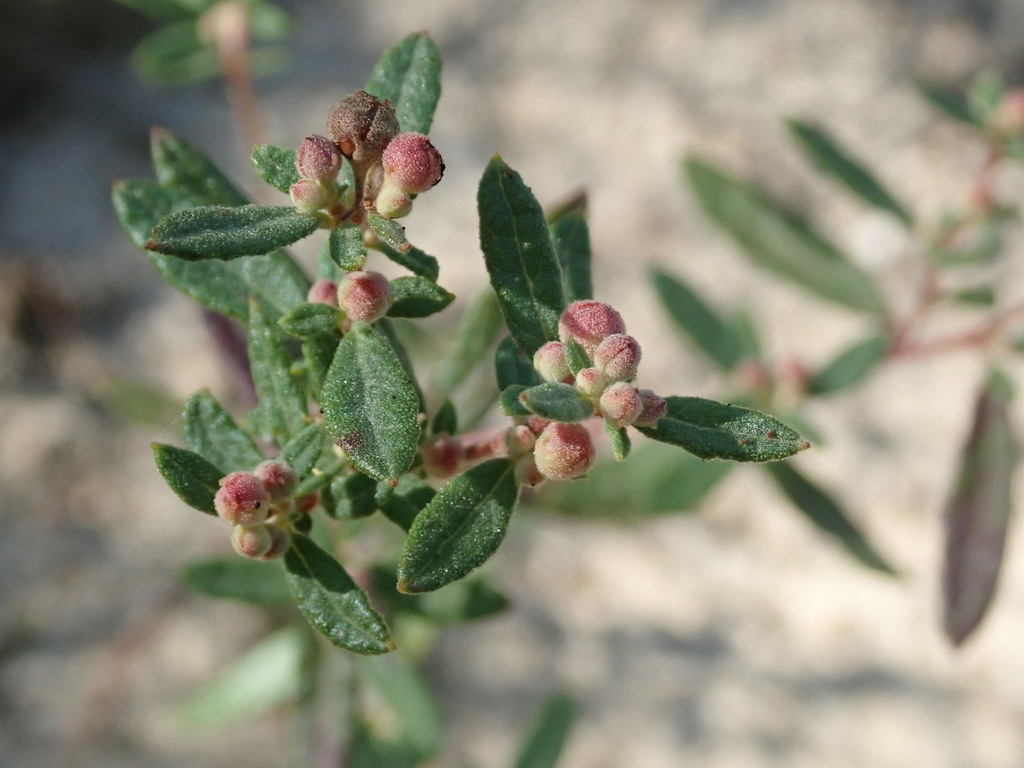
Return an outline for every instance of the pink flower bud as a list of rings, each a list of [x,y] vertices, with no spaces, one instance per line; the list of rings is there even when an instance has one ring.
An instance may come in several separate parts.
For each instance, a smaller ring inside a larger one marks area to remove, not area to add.
[[[399,131],[399,122],[389,102],[383,103],[366,91],[360,90],[341,99],[332,107],[327,124],[329,137],[345,156],[359,162],[377,159]]]
[[[410,194],[418,194],[431,188],[440,181],[445,167],[440,154],[427,136],[417,133],[407,132],[398,134],[387,146],[382,157],[382,163],[386,176],[394,180],[402,190]]]
[[[584,368],[577,372],[575,381],[578,391],[586,397],[593,401],[600,397],[607,384],[607,378],[602,372],[595,368]]]
[[[313,135],[303,140],[296,153],[296,168],[302,178],[322,182],[330,182],[336,178],[341,168],[342,157],[337,145],[325,137],[318,135]]]
[[[269,549],[257,559],[267,561],[281,557],[289,549],[291,542],[290,535],[283,529],[277,526],[269,526],[267,527],[271,537],[271,544]]]
[[[636,375],[641,357],[641,350],[637,341],[631,336],[617,332],[605,338],[597,347],[594,353],[594,366],[606,375],[609,381],[624,381],[632,378]]]
[[[333,281],[326,279],[320,279],[313,283],[307,295],[307,301],[313,303],[322,303],[337,307],[337,285]]]
[[[216,511],[221,518],[232,524],[250,526],[262,523],[268,518],[271,510],[271,498],[261,480],[250,472],[233,472],[219,480],[220,487],[215,496],[214,502]]]
[[[532,415],[527,418],[526,425],[534,435],[539,435],[551,422],[551,420],[536,415]]]
[[[268,460],[260,464],[253,470],[253,474],[261,480],[274,503],[290,498],[298,484],[298,478],[292,468],[285,462],[276,460]]]
[[[544,381],[549,382],[571,382],[573,377],[568,365],[563,344],[557,341],[550,341],[538,348],[533,357],[533,365]]]
[[[514,469],[514,477],[518,486],[522,486],[535,487],[543,483],[546,478],[539,470],[534,457],[531,455],[523,455],[516,463]]]
[[[1007,92],[991,117],[991,125],[998,133],[1011,135],[1024,133],[1024,89],[1016,88]]]
[[[531,452],[535,445],[536,437],[527,425],[517,425],[510,428],[505,435],[505,442],[509,456],[519,456]]]
[[[241,525],[236,525],[233,530],[231,540],[234,550],[241,556],[255,559],[260,558],[266,554],[271,548],[273,541],[270,529],[265,525],[255,525],[251,526]]]
[[[423,450],[424,467],[428,475],[437,478],[446,478],[454,476],[460,470],[465,454],[465,449],[461,442],[457,439],[447,435],[442,435],[429,442]]]
[[[319,493],[315,491],[310,493],[300,496],[295,499],[295,508],[298,513],[303,514],[309,514],[319,503]]]
[[[612,384],[606,388],[600,398],[599,405],[602,416],[619,428],[633,423],[642,411],[643,405],[637,390],[630,384],[621,381]]]
[[[352,321],[370,323],[384,316],[388,309],[390,300],[388,280],[382,273],[370,271],[354,271],[346,274],[338,288],[338,305]]]
[[[303,179],[290,186],[290,198],[297,209],[304,213],[313,213],[327,206],[330,202],[329,198],[323,187],[318,182],[307,179]]]
[[[534,459],[540,473],[551,479],[560,480],[576,478],[586,473],[592,466],[596,457],[595,449],[589,433],[583,425],[552,422],[544,430],[538,438],[534,450]]]
[[[642,427],[654,427],[659,419],[663,417],[667,411],[667,401],[648,389],[641,389],[638,393],[642,405],[642,409],[640,413],[633,422],[635,426]]]
[[[609,305],[592,300],[582,300],[571,303],[564,311],[559,321],[559,337],[564,344],[572,339],[579,343],[592,357],[600,341],[611,335],[625,332],[625,324],[620,314]]]
[[[374,200],[374,207],[377,213],[386,218],[394,219],[406,216],[412,209],[412,201],[405,192],[396,184],[386,177]]]

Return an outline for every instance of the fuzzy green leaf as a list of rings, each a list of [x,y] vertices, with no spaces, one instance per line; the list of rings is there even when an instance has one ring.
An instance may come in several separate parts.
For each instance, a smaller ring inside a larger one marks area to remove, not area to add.
[[[400,254],[407,254],[412,248],[406,237],[404,227],[395,220],[387,218],[375,213],[370,213],[367,217],[367,221],[372,231],[383,245]]]
[[[495,156],[486,169],[478,189],[478,209],[480,220],[480,241],[488,273],[510,333],[522,351],[530,356],[545,342],[558,339],[558,320],[566,304],[562,288],[562,276],[543,210],[520,176],[505,164],[500,157]]]
[[[322,427],[318,424],[310,424],[296,434],[282,447],[278,459],[288,464],[296,474],[300,481],[310,474],[323,453],[325,433]]]
[[[593,298],[593,289],[591,273],[592,257],[588,225],[586,219],[581,211],[573,210],[558,218],[551,226],[551,234],[562,275],[562,284],[566,302],[570,302]]]
[[[229,413],[204,389],[191,396],[186,403],[183,416],[185,440],[191,450],[200,455],[227,473],[235,471],[250,471],[265,458],[248,433],[241,429]]]
[[[387,242],[381,241],[376,245],[384,255],[393,262],[426,279],[436,281],[439,275],[439,265],[437,259],[417,248],[406,243],[400,248],[393,247]]]
[[[379,714],[398,726],[389,734],[391,740],[403,745],[422,760],[432,757],[441,749],[442,731],[438,709],[425,682],[412,665],[396,653],[390,656],[367,658],[360,661],[356,668],[361,682],[374,696],[384,711]]]
[[[211,597],[237,600],[257,605],[277,605],[291,602],[292,598],[281,568],[275,565],[237,557],[226,559],[207,560],[186,566],[180,573],[181,580],[191,590]]]
[[[453,435],[457,433],[458,423],[457,411],[454,405],[450,399],[445,399],[438,408],[431,420],[430,431],[432,435],[440,435],[444,434]]]
[[[431,280],[418,276],[403,276],[390,281],[389,285],[391,300],[391,304],[386,315],[390,317],[399,317],[418,318],[430,316],[443,310],[455,299],[454,295]]]
[[[519,397],[528,389],[526,386],[517,384],[510,384],[500,393],[499,400],[499,405],[505,415],[512,416],[529,416],[531,413]]]
[[[568,694],[559,693],[552,696],[539,711],[532,728],[528,732],[514,764],[514,768],[554,768],[557,764],[574,723],[576,715],[576,706],[574,701]]]
[[[812,375],[808,381],[807,390],[809,394],[818,395],[829,394],[854,385],[866,378],[884,358],[890,342],[886,336],[876,335],[858,342],[842,352],[820,371]]]
[[[329,333],[306,337],[301,344],[311,399],[320,402],[323,385],[334,358],[341,335],[340,331],[336,329]]]
[[[745,253],[756,263],[824,298],[856,310],[879,314],[884,308],[882,297],[872,279],[857,267],[837,248],[803,222],[789,214],[775,201],[745,182],[736,180],[704,161],[693,157],[685,160],[685,168],[691,187],[705,212],[713,222],[733,238]]]
[[[875,549],[834,500],[823,490],[808,480],[788,462],[780,462],[764,466],[774,481],[799,511],[824,532],[832,536],[854,557],[869,568],[888,574],[895,574],[895,570]]]
[[[291,186],[300,180],[300,176],[296,167],[296,150],[263,144],[254,146],[249,157],[256,171],[264,181],[285,194],[289,194]]]
[[[655,427],[640,427],[639,431],[649,438],[678,446],[703,459],[721,458],[736,461],[766,462],[784,459],[810,446],[794,430],[772,417],[754,410],[701,398],[672,396],[667,398],[668,410]]]
[[[386,52],[377,62],[365,90],[383,100],[390,100],[396,111],[401,130],[407,132],[429,133],[441,89],[441,61],[437,47],[425,33],[413,33]]]
[[[731,326],[716,314],[712,308],[691,288],[678,279],[661,270],[655,269],[651,271],[651,278],[656,294],[676,327],[686,335],[708,359],[724,371],[732,371],[744,358],[745,349],[740,339]]]
[[[611,443],[615,460],[620,462],[625,460],[628,456],[631,450],[631,440],[625,427],[618,427],[610,421],[605,418],[603,425]]]
[[[328,242],[329,254],[334,263],[341,269],[346,272],[362,269],[367,257],[367,251],[364,243],[362,231],[356,225],[343,225],[331,230]]]
[[[798,120],[788,120],[788,126],[798,145],[821,172],[834,178],[867,203],[892,214],[909,226],[913,226],[913,219],[905,207],[896,200],[861,162],[853,157],[843,148],[821,127]]]
[[[250,308],[249,319],[248,348],[254,384],[260,399],[261,426],[266,430],[264,436],[280,445],[307,426],[306,398],[291,372],[291,360],[283,348],[274,326],[270,323],[257,302],[253,301]]]
[[[398,589],[407,593],[433,591],[461,578],[485,562],[499,547],[505,535],[518,493],[513,473],[513,462],[506,459],[492,459],[476,466],[448,482],[416,518],[411,528],[399,564]]]
[[[934,107],[955,120],[975,127],[979,127],[969,107],[966,96],[960,91],[931,80],[919,79],[916,83],[919,94]]]
[[[323,495],[324,507],[328,514],[337,519],[356,519],[372,515],[378,508],[376,497],[378,482],[372,478],[359,472],[349,475],[340,475],[333,480]]]
[[[308,537],[298,534],[293,536],[291,546],[285,556],[285,567],[290,588],[297,600],[300,609],[312,626],[322,633],[335,645],[363,655],[386,653],[394,649],[390,634],[380,615],[373,609],[365,592],[358,587],[338,561],[318,547]]]
[[[511,337],[505,337],[499,344],[495,353],[495,370],[498,387],[503,391],[514,385],[524,388],[542,383],[532,363],[532,360],[520,351]]]
[[[232,207],[244,205],[249,201],[204,154],[178,136],[163,128],[157,127],[151,131],[150,145],[155,173],[160,186],[170,191],[184,208],[203,205]]]
[[[536,415],[559,422],[574,423],[582,421],[594,416],[594,405],[573,386],[559,382],[548,382],[526,389],[519,394],[518,398],[528,411]]]
[[[158,469],[169,486],[180,499],[191,507],[211,515],[217,515],[213,499],[219,488],[219,480],[226,474],[201,456],[188,450],[158,443],[151,443]]]
[[[379,480],[395,481],[411,466],[416,453],[420,430],[418,418],[420,400],[387,337],[370,326],[358,324],[342,338],[324,386],[322,405],[327,429],[346,453],[354,465],[366,474]]]
[[[304,302],[295,306],[283,317],[278,322],[281,328],[290,335],[303,338],[330,333],[339,330],[340,311],[335,307],[321,302]]]
[[[237,207],[221,206],[206,206],[173,212],[159,221],[145,246],[149,250],[189,260],[218,259],[230,259],[246,256],[262,255],[291,244],[311,234],[319,227],[320,219],[317,215],[301,213],[291,206],[242,205]]]
[[[434,488],[424,481],[412,475],[407,474],[401,478],[396,487],[386,486],[386,492],[382,494],[379,485],[377,499],[381,512],[391,521],[406,531],[410,529],[415,518],[430,502],[436,494]]]

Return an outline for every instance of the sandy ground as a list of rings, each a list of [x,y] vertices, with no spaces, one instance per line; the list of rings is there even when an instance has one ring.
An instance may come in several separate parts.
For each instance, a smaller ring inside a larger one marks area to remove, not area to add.
[[[628,527],[536,516],[515,529],[491,570],[515,604],[501,619],[448,632],[429,660],[428,677],[442,701],[450,738],[442,765],[506,766],[517,734],[546,693],[563,686],[578,695],[582,716],[564,760],[565,768],[663,767],[1010,768],[1024,764],[1023,543],[1019,526],[1008,540],[1009,561],[993,613],[963,651],[951,652],[937,630],[940,515],[982,367],[965,355],[888,369],[857,391],[814,406],[826,443],[798,459],[801,469],[835,491],[904,576],[896,581],[865,572],[784,506],[757,472],[743,467],[694,514]],[[821,362],[867,329],[863,321],[753,271],[704,219],[680,183],[678,158],[695,150],[758,180],[813,216],[882,279],[898,307],[909,302],[914,269],[904,257],[889,258],[892,228],[812,175],[789,144],[779,116],[802,115],[825,122],[929,221],[958,200],[983,151],[962,129],[941,121],[914,96],[912,77],[922,74],[958,82],[991,65],[1018,79],[1024,16],[1015,2],[785,0],[434,2],[395,0],[386,4],[299,3],[293,66],[262,84],[272,141],[288,145],[317,130],[331,101],[362,83],[378,53],[411,30],[429,29],[445,57],[444,93],[433,132],[448,164],[444,184],[418,203],[407,224],[414,242],[442,259],[442,283],[462,297],[484,281],[476,240],[475,186],[486,160],[498,150],[547,203],[584,186],[589,192],[597,295],[617,305],[646,349],[643,382],[660,391],[718,396],[723,384],[666,331],[641,269],[655,263],[686,277],[724,307],[744,305],[763,323],[769,351]],[[0,764],[22,766],[282,765],[284,724],[273,716],[227,730],[183,731],[170,716],[178,701],[261,634],[263,625],[251,610],[183,595],[175,588],[174,571],[196,556],[226,552],[223,529],[190,513],[164,488],[151,463],[147,442],[178,439],[173,414],[157,424],[129,425],[102,406],[111,382],[128,379],[158,385],[179,402],[204,385],[223,395],[229,388],[195,308],[169,290],[121,234],[108,205],[110,179],[147,175],[147,126],[163,123],[203,147],[253,187],[218,87],[160,91],[140,83],[124,64],[131,33],[111,34],[98,4],[79,38],[56,20],[66,5],[38,2],[41,26],[12,11],[3,51],[15,64],[3,94],[10,107],[0,127],[0,319],[0,520]],[[1003,272],[1011,295],[1022,266],[1009,262]]]

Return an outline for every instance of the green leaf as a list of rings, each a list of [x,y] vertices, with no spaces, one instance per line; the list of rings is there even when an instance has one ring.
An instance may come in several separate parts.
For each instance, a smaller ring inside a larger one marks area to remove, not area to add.
[[[250,157],[253,166],[262,179],[267,183],[285,194],[289,194],[291,186],[300,180],[300,176],[296,167],[296,151],[272,145],[262,144],[253,147]]]
[[[498,387],[503,391],[514,385],[524,388],[541,383],[539,376],[533,366],[532,359],[524,354],[518,349],[514,340],[510,337],[505,337],[498,345],[495,355],[495,362],[496,376]]]
[[[183,416],[185,441],[191,449],[227,473],[237,471],[250,471],[265,458],[248,433],[241,429],[229,413],[204,389],[192,395],[186,403]]]
[[[501,393],[499,397],[499,405],[506,416],[528,416],[532,414],[519,397],[527,391],[528,387],[516,384],[509,384]]]
[[[431,426],[430,430],[432,435],[453,435],[457,433],[458,425],[458,420],[456,408],[450,399],[445,399],[438,408],[431,421]]]
[[[301,213],[292,206],[243,205],[238,207],[218,206],[206,206],[173,212],[159,221],[145,246],[149,250],[189,260],[226,259],[266,254],[283,246],[291,244],[313,233],[319,227],[320,219],[316,214]]]
[[[967,639],[983,619],[995,592],[1004,555],[1007,529],[1013,514],[1013,477],[1019,458],[1019,451],[1011,423],[1009,406],[1012,396],[1008,382],[998,373],[992,373],[976,400],[971,432],[963,448],[955,487],[945,509],[945,552],[942,573],[944,630],[951,643],[957,647]]]
[[[594,416],[594,405],[573,386],[559,382],[554,383],[548,382],[524,390],[518,396],[519,401],[532,413],[545,418],[561,422],[574,423],[583,421]]]
[[[986,71],[978,74],[971,84],[966,94],[968,107],[976,123],[983,126],[987,125],[1002,102],[1006,92],[1006,87],[1002,78],[997,72]]]
[[[855,558],[868,567],[890,575],[897,573],[892,566],[881,556],[847,516],[835,500],[822,489],[812,483],[787,462],[767,464],[765,468],[782,491],[800,512],[824,532],[832,536]]]
[[[432,591],[461,578],[482,564],[496,551],[504,537],[516,500],[518,491],[513,474],[513,462],[506,459],[492,459],[476,466],[448,482],[416,518],[410,530],[399,564],[399,590],[408,593]]]
[[[407,532],[417,516],[436,494],[434,488],[422,479],[407,474],[401,478],[397,485],[393,487],[383,484],[378,484],[377,495],[377,501],[380,509],[384,516]]]
[[[333,644],[356,653],[367,655],[384,653],[395,649],[388,630],[381,617],[371,606],[365,592],[358,587],[338,561],[318,547],[308,537],[298,534],[293,536],[291,546],[285,556],[285,567],[289,584],[301,610],[311,625],[327,637]]]
[[[406,237],[404,227],[395,220],[387,218],[375,213],[369,213],[366,220],[372,231],[383,245],[400,255],[408,253],[412,247]]]
[[[114,183],[112,191],[112,203],[119,221],[133,243],[140,248],[144,248],[154,227],[159,220],[171,212],[174,204],[174,198],[172,194],[155,183],[142,180],[123,180]]]
[[[181,571],[180,577],[185,586],[198,593],[212,597],[237,600],[257,605],[274,605],[291,603],[292,598],[281,568],[272,563],[260,562],[239,557],[210,560],[190,564]]]
[[[191,507],[211,515],[217,514],[214,504],[214,498],[219,488],[219,480],[226,474],[198,454],[173,446],[156,443],[151,443],[157,467],[169,486],[180,499]]]
[[[335,307],[321,302],[304,302],[295,306],[277,322],[287,334],[303,338],[331,333],[339,330],[340,311]]]
[[[399,361],[417,396],[420,412],[426,412],[426,402],[414,370],[411,359],[401,339],[395,323],[390,318],[384,317],[376,322],[375,326],[386,338]],[[408,322],[399,319],[398,323]]]
[[[441,62],[437,47],[425,33],[413,33],[385,53],[377,62],[365,90],[383,100],[390,100],[395,109],[402,132],[429,133],[434,113],[441,91]]]
[[[178,21],[186,19],[195,19],[215,1],[213,0],[116,0],[119,4],[132,9],[139,13],[160,21]]]
[[[389,614],[399,614],[420,616],[433,622],[443,624],[463,623],[493,616],[506,610],[510,604],[508,598],[492,586],[484,577],[470,577],[454,583],[444,589],[430,593],[409,595],[396,590],[397,572],[392,568],[385,566],[376,566],[372,574],[372,589],[375,595],[379,594],[389,607]]]
[[[307,337],[301,342],[303,357],[305,362],[307,378],[310,390],[310,397],[315,401],[320,402],[324,382],[335,355],[338,344],[341,338],[340,330],[336,329],[330,333]]]
[[[432,757],[440,750],[442,739],[441,723],[437,707],[424,680],[407,661],[398,655],[361,659],[356,668],[361,682],[374,696],[374,700],[386,711],[379,714],[395,725],[390,735],[392,740],[407,747],[422,760]]]
[[[161,127],[156,127],[151,130],[150,142],[154,168],[159,184],[173,194],[177,202],[186,207],[205,205],[234,207],[244,205],[249,201],[205,155],[173,133]]]
[[[132,53],[130,60],[132,68],[142,76],[162,85],[174,85],[195,83],[217,75],[219,68],[216,49],[197,35],[197,25],[193,19],[181,22],[168,24],[143,37]]]
[[[558,339],[558,320],[566,304],[562,289],[562,277],[549,231],[541,206],[518,174],[506,165],[500,157],[495,156],[490,162],[481,180],[478,191],[478,210],[480,218],[480,240],[488,273],[510,333],[521,350],[530,357],[544,342]]]
[[[585,348],[578,342],[574,339],[570,338],[564,344],[564,352],[566,360],[570,370],[574,376],[581,370],[592,366],[592,362]]]
[[[378,507],[376,496],[378,485],[377,481],[359,472],[348,475],[339,475],[331,483],[324,495],[324,507],[328,514],[337,519],[356,519],[368,516],[377,511]]]
[[[426,279],[436,281],[439,275],[439,265],[436,258],[407,243],[401,248],[396,248],[383,241],[379,241],[376,246],[391,261]]]
[[[963,233],[950,244],[939,243],[927,255],[941,268],[969,267],[990,262],[1002,252],[1004,244],[1003,226],[997,221],[985,221]]]
[[[620,462],[625,460],[628,456],[631,450],[631,440],[625,427],[618,427],[609,420],[604,419],[603,423],[605,431],[608,436],[611,443],[615,460]]]
[[[949,298],[958,303],[971,306],[992,307],[996,303],[997,297],[996,293],[993,287],[988,285],[977,285],[958,290],[950,294]]]
[[[931,105],[955,120],[978,127],[969,107],[966,98],[963,93],[935,81],[920,78],[916,83],[917,88],[922,97],[926,99]]]
[[[342,225],[331,230],[328,242],[329,254],[334,263],[341,269],[346,272],[362,269],[367,257],[367,251],[364,243],[362,231],[356,225]]]
[[[639,431],[649,438],[678,446],[703,459],[719,458],[740,461],[766,462],[784,459],[810,446],[799,434],[775,418],[751,409],[700,398],[671,396],[667,398],[668,410],[655,427],[640,427]]]
[[[443,310],[454,300],[455,296],[429,279],[418,276],[403,276],[389,282],[391,304],[386,315],[390,317],[399,317],[418,318],[430,316]]]
[[[686,335],[708,359],[725,372],[732,371],[745,357],[744,346],[731,326],[711,309],[697,293],[678,279],[659,269],[653,269],[650,274],[656,294],[676,327]]]
[[[714,223],[728,233],[754,262],[822,297],[856,310],[879,314],[884,308],[883,300],[871,278],[857,267],[834,245],[826,241],[806,224],[784,211],[778,203],[746,183],[734,179],[700,159],[692,157],[685,160],[685,168],[690,184],[704,211]]]
[[[906,209],[887,191],[867,168],[844,149],[821,127],[798,120],[788,120],[788,126],[798,145],[821,172],[834,178],[867,203],[892,214],[909,226],[913,226],[913,219]]]
[[[395,481],[411,466],[416,454],[420,430],[418,419],[419,399],[394,350],[384,335],[370,326],[358,324],[342,338],[324,386],[322,406],[327,430],[333,436],[355,466],[376,480]]]
[[[551,226],[551,234],[562,276],[562,284],[566,303],[593,298],[593,289],[591,273],[591,265],[592,257],[588,226],[584,214],[575,209],[558,218]]]
[[[291,372],[292,361],[283,348],[275,330],[257,303],[253,300],[249,314],[248,347],[254,385],[260,399],[261,425],[266,431],[265,435],[279,445],[305,428],[308,423],[305,396]]]
[[[323,453],[325,433],[322,427],[318,424],[309,424],[290,439],[282,448],[278,458],[289,465],[301,481],[310,474]]]
[[[875,335],[856,343],[842,352],[820,371],[812,375],[808,381],[807,388],[808,393],[814,395],[830,394],[857,384],[864,380],[882,361],[889,346],[889,339],[881,335]]]
[[[546,702],[539,712],[532,727],[527,735],[514,764],[514,768],[555,768],[574,723],[576,715],[576,704],[568,694],[559,693],[554,695]]]
[[[486,289],[473,300],[461,315],[454,333],[454,338],[444,355],[435,367],[432,388],[437,397],[446,397],[456,390],[487,356],[502,326],[502,320],[495,296],[491,290]]]

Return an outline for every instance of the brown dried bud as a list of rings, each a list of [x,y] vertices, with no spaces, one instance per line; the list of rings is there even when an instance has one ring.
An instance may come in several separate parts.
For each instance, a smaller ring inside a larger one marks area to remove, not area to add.
[[[430,189],[441,180],[445,167],[440,154],[427,136],[417,133],[407,132],[398,134],[387,146],[382,157],[383,170],[387,177],[394,180],[403,191],[415,195]]]
[[[359,162],[377,159],[399,131],[399,124],[393,108],[386,102],[382,102],[362,89],[339,100],[332,108],[327,123],[329,137],[345,156]]]
[[[323,182],[333,181],[337,176],[341,167],[342,157],[337,145],[325,137],[318,135],[313,135],[303,140],[296,153],[296,168],[302,178]]]

